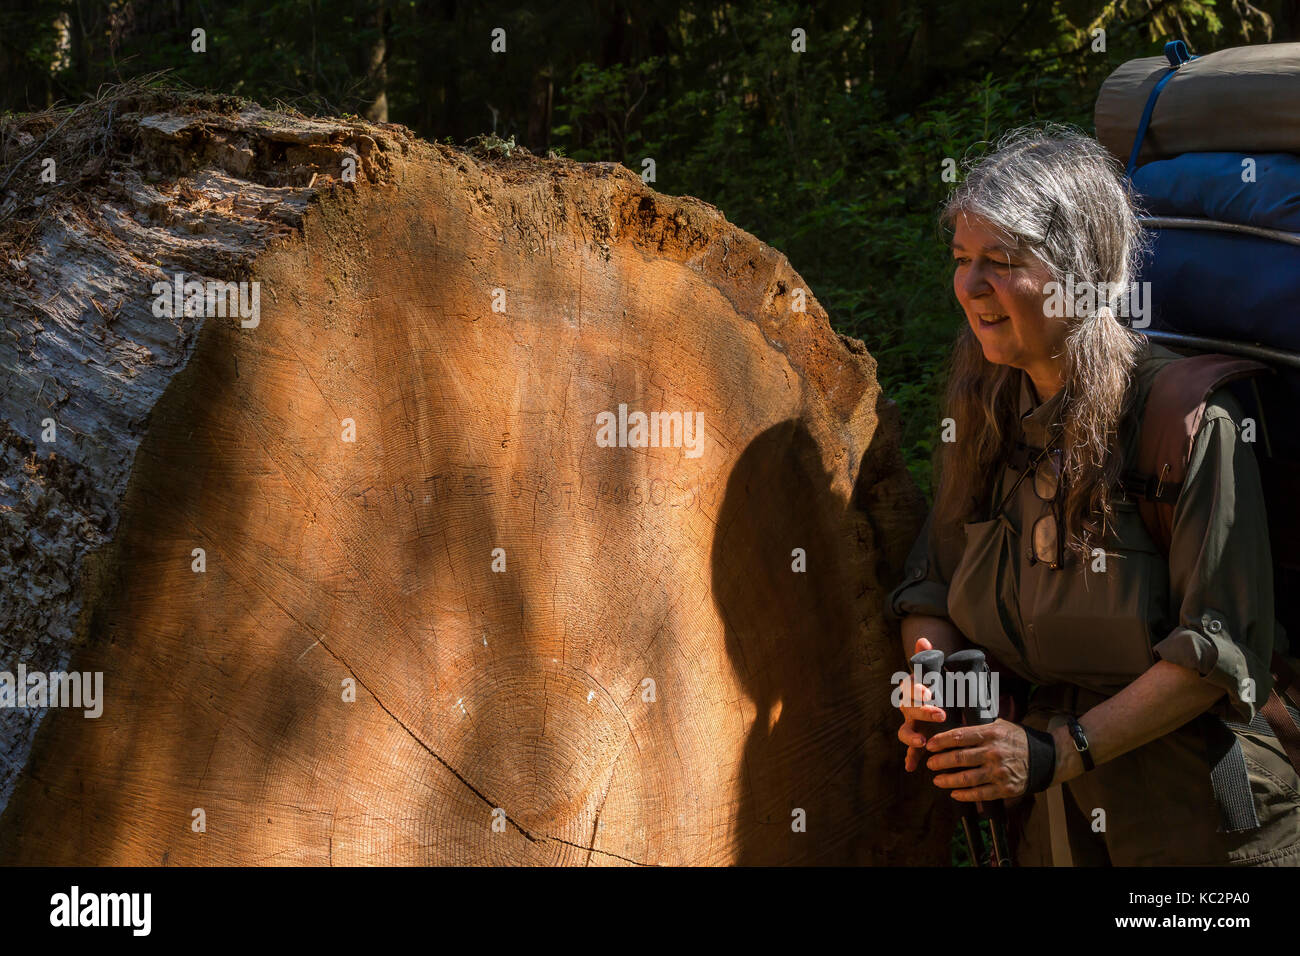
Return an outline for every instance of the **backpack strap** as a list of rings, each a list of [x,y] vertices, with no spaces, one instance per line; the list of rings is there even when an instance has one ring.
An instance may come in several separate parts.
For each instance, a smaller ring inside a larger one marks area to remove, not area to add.
[[[1264,363],[1218,354],[1204,354],[1169,362],[1155,374],[1143,411],[1134,471],[1125,472],[1120,483],[1125,493],[1138,499],[1138,510],[1149,533],[1167,558],[1171,542],[1174,510],[1186,475],[1195,436],[1199,429],[1209,395],[1226,383],[1270,369]],[[1286,705],[1284,694],[1300,705],[1300,679],[1282,656],[1274,650],[1270,664],[1274,686],[1251,729],[1262,730],[1258,725],[1263,722],[1279,741],[1294,768],[1300,774],[1300,723]],[[1228,831],[1258,827],[1236,735],[1229,750],[1219,754],[1211,781]],[[1229,726],[1241,727],[1237,722],[1227,722]]]
[[[1288,697],[1300,707],[1300,678],[1276,650],[1272,655],[1271,668],[1275,686],[1260,712],[1279,741],[1292,765],[1300,772],[1300,719],[1294,719],[1296,711],[1285,704]]]
[[[1170,68],[1159,80],[1150,93],[1138,125],[1130,157],[1126,167],[1126,178],[1131,181],[1133,177],[1156,102],[1163,88],[1183,64],[1197,58],[1189,53],[1183,40],[1178,40],[1165,43],[1164,53],[1170,64]]]
[[[1142,519],[1163,553],[1168,554],[1171,542],[1174,509],[1185,478],[1194,439],[1203,418],[1205,404],[1212,391],[1231,381],[1268,370],[1268,366],[1256,361],[1217,354],[1205,354],[1169,362],[1156,373],[1148,395],[1142,418],[1135,470],[1126,473],[1121,480],[1125,492],[1137,498]]]

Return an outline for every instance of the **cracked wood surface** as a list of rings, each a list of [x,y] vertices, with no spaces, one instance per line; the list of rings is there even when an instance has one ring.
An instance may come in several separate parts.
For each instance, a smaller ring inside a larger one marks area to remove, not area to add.
[[[179,273],[200,281],[242,278],[258,254],[278,239],[299,234],[304,210],[317,191],[306,186],[314,177],[336,182],[345,158],[361,157],[356,179],[363,184],[384,181],[392,154],[400,154],[410,136],[398,128],[317,122],[249,107],[217,113],[186,102],[180,112],[155,113],[169,98],[145,95],[114,105],[118,116],[110,128],[115,150],[95,160],[90,202],[59,202],[57,189],[36,198],[46,215],[33,239],[20,247],[0,235],[0,666],[46,671],[67,668],[73,647],[86,637],[86,612],[97,584],[93,556],[113,535],[132,463],[153,409],[173,377],[189,360],[202,318],[154,316],[152,286]],[[4,807],[28,754],[42,711],[3,707],[0,711],[0,810]],[[58,144],[40,143],[19,124],[14,135],[35,154],[59,153]],[[46,419],[55,421],[58,439],[50,445],[40,441]]]
[[[255,330],[214,318],[177,333],[172,374],[113,383],[131,394],[120,408],[94,380],[76,386],[110,415],[147,410],[136,425],[68,457],[104,484],[110,521],[93,548],[100,588],[70,585],[84,642],[69,652],[73,669],[105,672],[104,717],[51,710],[0,825],[0,861],[29,863],[508,864],[945,863],[949,828],[923,782],[903,774],[889,679],[902,660],[881,611],[922,513],[897,449],[897,428],[863,344],[836,336],[810,292],[806,314],[790,310],[794,290],[807,287],[783,257],[696,199],[657,195],[619,165],[480,156],[420,142],[395,128],[298,120],[269,147],[236,118],[154,115],[144,122],[140,150],[199,149],[187,182],[223,222],[207,234],[241,255],[239,268],[207,270],[262,282],[262,321]],[[629,410],[704,412],[704,454],[688,459],[681,448],[599,448],[595,440],[597,412]],[[270,214],[256,188],[297,188],[301,203],[272,242],[226,217]],[[155,231],[194,206],[177,191],[150,187],[120,216],[149,216]],[[138,312],[148,289],[120,258],[87,270]],[[345,149],[369,159],[371,172],[353,189],[330,178]],[[5,393],[11,423],[31,409],[30,385]],[[207,572],[190,571],[194,547],[206,549]],[[355,419],[357,442],[341,442],[342,418]],[[792,572],[792,549],[807,551],[808,572]],[[505,549],[506,573],[492,571],[494,548]],[[194,809],[205,810],[206,833],[190,829]],[[505,290],[505,313],[493,311],[493,289]],[[806,833],[791,829],[793,811],[805,812]]]

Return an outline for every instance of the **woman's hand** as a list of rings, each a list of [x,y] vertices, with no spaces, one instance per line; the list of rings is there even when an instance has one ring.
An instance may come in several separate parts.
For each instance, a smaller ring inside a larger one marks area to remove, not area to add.
[[[1028,746],[1026,733],[1021,725],[998,719],[985,725],[960,727],[935,735],[926,746],[932,754],[926,762],[927,769],[950,772],[936,774],[934,781],[936,786],[951,790],[952,798],[965,802],[1018,797],[1026,791],[1028,784]]]
[[[925,754],[925,739],[920,722],[943,722],[946,718],[945,711],[936,706],[923,703],[933,696],[931,690],[923,685],[914,683],[910,675],[900,685],[903,704],[900,708],[905,720],[898,733],[899,740],[908,746],[905,758],[905,770],[910,773],[917,768]],[[924,638],[916,640],[914,653],[932,649],[930,641]]]

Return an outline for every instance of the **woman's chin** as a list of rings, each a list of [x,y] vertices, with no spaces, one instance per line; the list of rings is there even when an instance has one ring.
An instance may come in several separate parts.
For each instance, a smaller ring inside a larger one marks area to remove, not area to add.
[[[981,342],[984,357],[989,363],[1001,365],[1012,365],[1012,357],[1006,350],[992,347],[986,342]]]

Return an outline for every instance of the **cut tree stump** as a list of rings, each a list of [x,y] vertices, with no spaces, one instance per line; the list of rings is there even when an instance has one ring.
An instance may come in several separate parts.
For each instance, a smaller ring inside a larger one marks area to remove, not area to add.
[[[898,451],[898,427],[863,344],[839,336],[788,260],[697,199],[659,195],[624,167],[426,144],[399,126],[294,117],[240,102],[145,93],[56,129],[51,118],[21,120],[5,132],[6,165],[36,149],[13,182],[37,182],[41,152],[81,158],[44,201],[11,196],[0,280],[0,576],[3,670],[102,672],[102,716],[67,707],[1,710],[0,862],[63,864],[509,864],[946,863],[952,811],[921,776],[904,774],[890,678],[903,661],[882,609],[924,512]],[[156,286],[184,280],[258,283],[258,316],[166,315]],[[640,446],[637,413],[680,414],[701,427]]]

